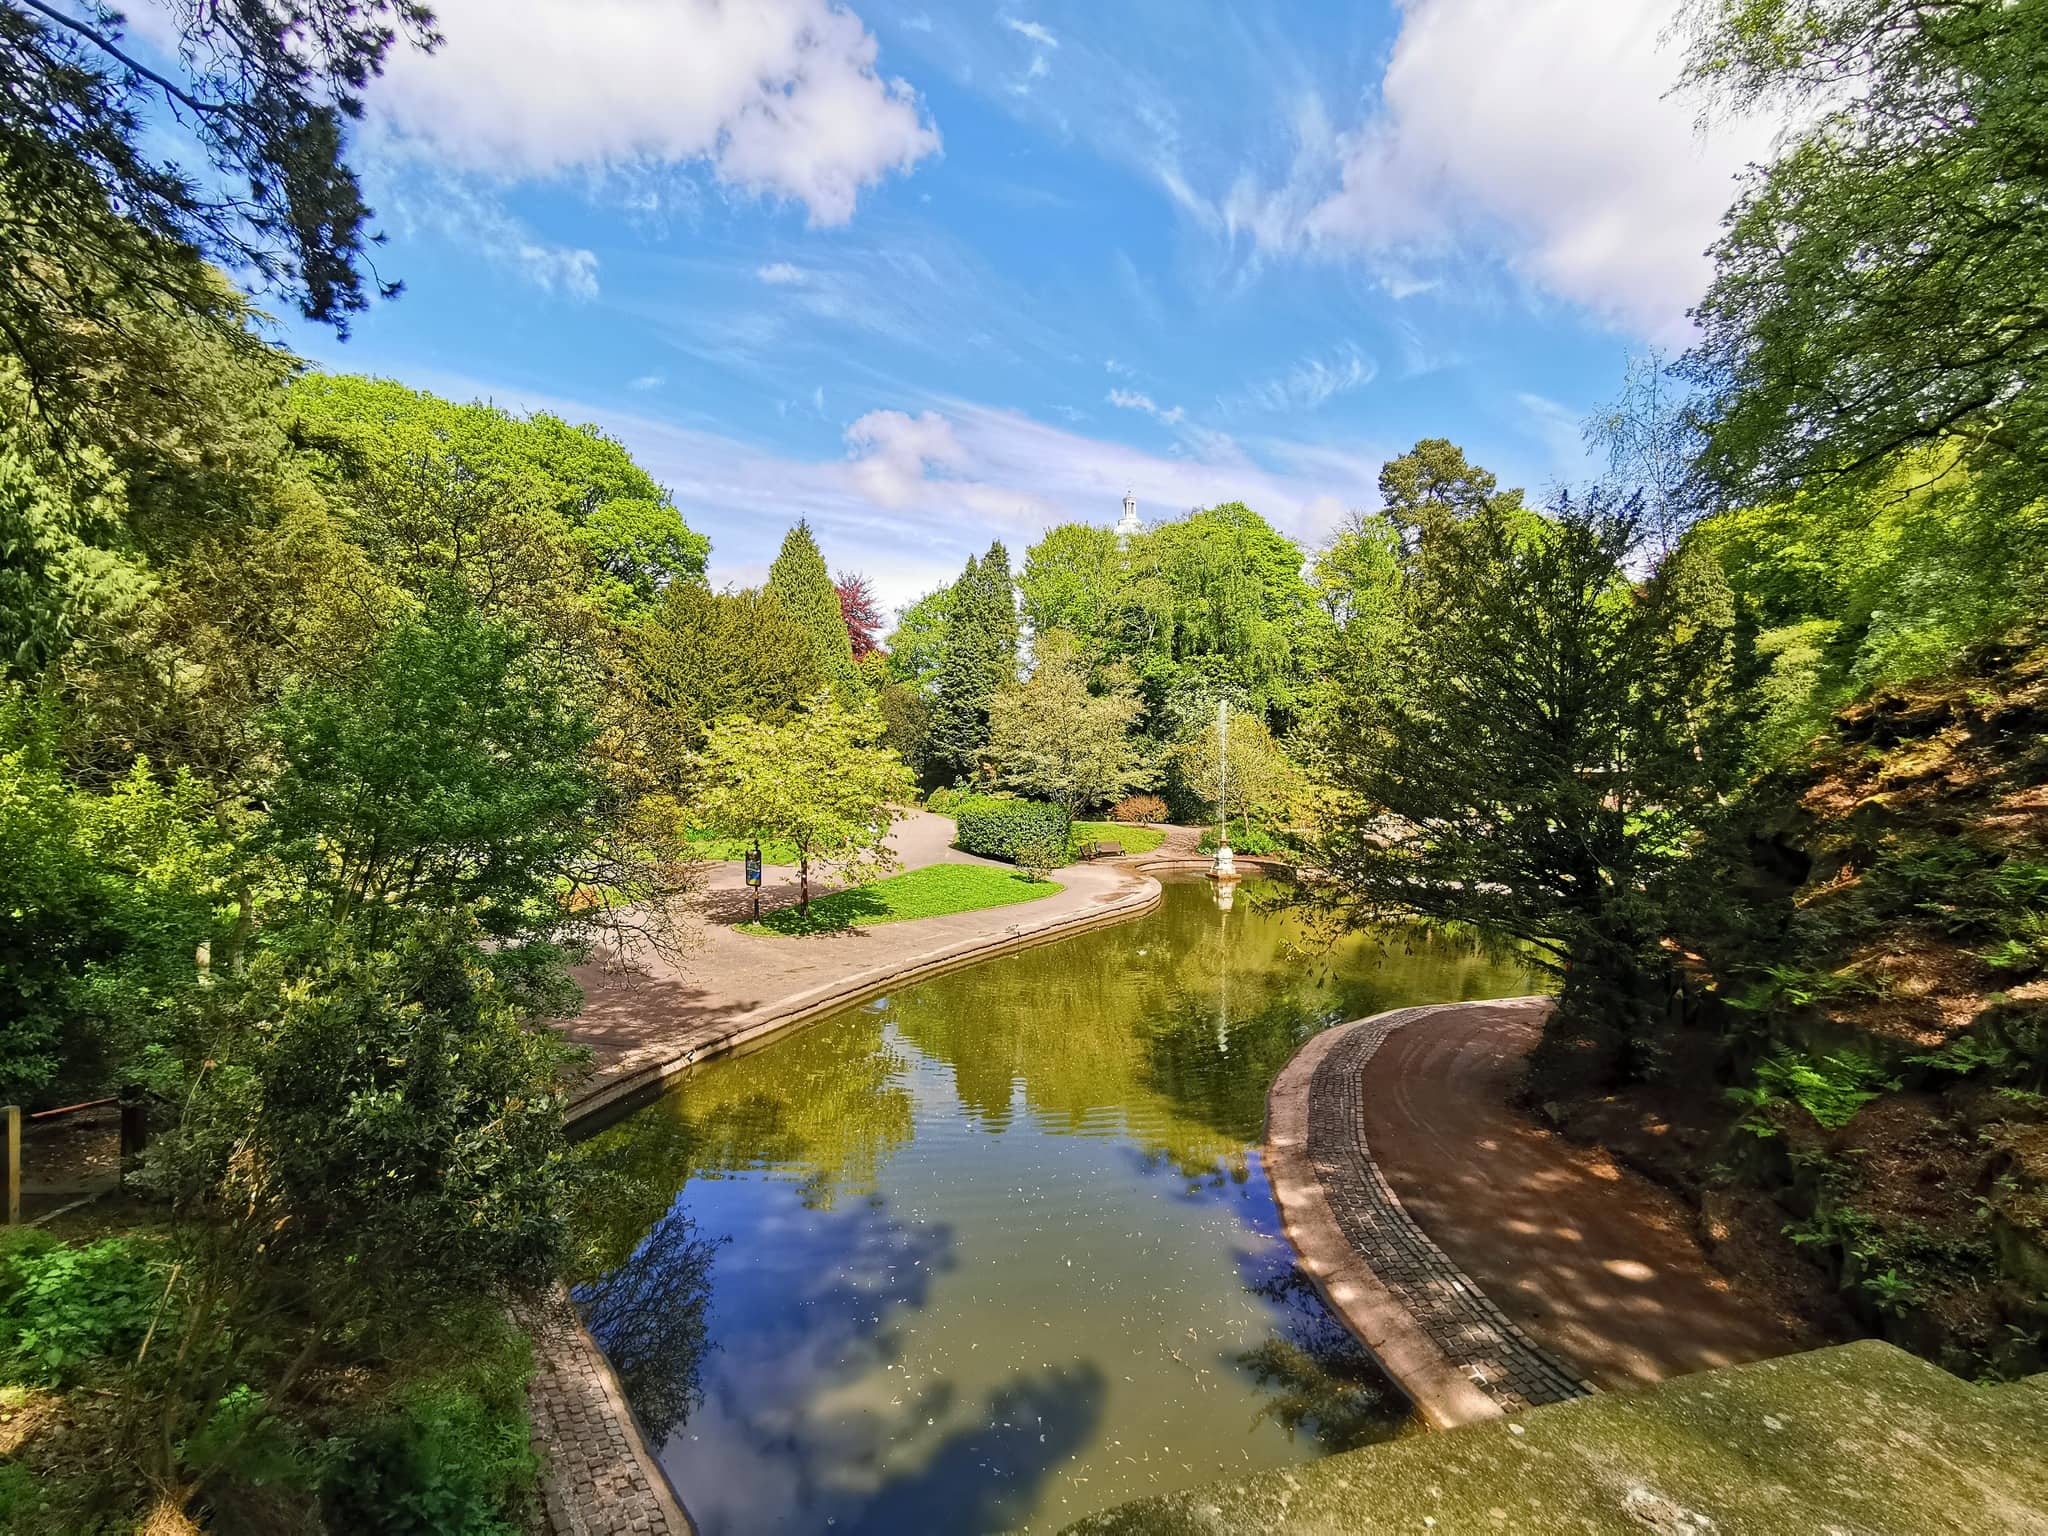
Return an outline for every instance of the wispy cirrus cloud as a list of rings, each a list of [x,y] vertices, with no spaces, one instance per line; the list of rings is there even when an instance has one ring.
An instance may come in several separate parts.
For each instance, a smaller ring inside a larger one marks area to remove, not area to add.
[[[1178,426],[1185,418],[1185,411],[1182,407],[1162,408],[1149,395],[1139,391],[1118,388],[1110,390],[1106,398],[1108,403],[1121,409],[1135,411],[1149,416],[1167,426]]]
[[[1378,375],[1376,362],[1353,342],[1346,342],[1332,350],[1302,358],[1285,371],[1262,378],[1248,386],[1238,402],[1223,402],[1227,410],[1241,404],[1265,411],[1312,411],[1336,396],[1365,386]]]

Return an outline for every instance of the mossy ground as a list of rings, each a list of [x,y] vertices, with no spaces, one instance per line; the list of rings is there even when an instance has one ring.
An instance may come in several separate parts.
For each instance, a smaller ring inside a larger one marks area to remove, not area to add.
[[[1674,1380],[1644,1393],[1605,1395],[1526,1412],[1510,1420],[1411,1438],[1105,1511],[1066,1527],[1066,1536],[1330,1536],[1393,1532],[1621,1533],[1693,1536],[1714,1532],[1796,1536],[1831,1530],[1912,1535],[2048,1530],[2048,1378],[1994,1387],[1972,1385],[1880,1342],[1868,1341]]]

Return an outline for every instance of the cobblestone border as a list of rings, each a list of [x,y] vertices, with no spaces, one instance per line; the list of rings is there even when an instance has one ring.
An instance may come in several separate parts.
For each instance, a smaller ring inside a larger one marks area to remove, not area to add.
[[[536,1536],[695,1536],[695,1529],[649,1449],[608,1361],[580,1319],[566,1290],[559,1286],[541,1306],[523,1311],[518,1319],[533,1340],[536,1370],[529,1388],[533,1447],[542,1460],[540,1482],[542,1505]]]
[[[1308,1157],[1340,1228],[1446,1359],[1507,1412],[1592,1394],[1594,1387],[1528,1337],[1412,1219],[1370,1153],[1365,1124],[1366,1068],[1392,1031],[1461,1006],[1437,1005],[1392,1011],[1349,1026],[1316,1067],[1309,1086]]]
[[[1269,1094],[1265,1162],[1285,1229],[1305,1271],[1331,1308],[1411,1399],[1420,1418],[1438,1428],[1499,1418],[1547,1393],[1579,1396],[1593,1389],[1529,1341],[1437,1247],[1407,1213],[1369,1155],[1363,1124],[1364,1067],[1391,1030],[1468,1005],[1438,1004],[1390,1011],[1323,1031],[1306,1042],[1280,1073]],[[1482,1006],[1549,1007],[1548,998],[1492,1000]]]

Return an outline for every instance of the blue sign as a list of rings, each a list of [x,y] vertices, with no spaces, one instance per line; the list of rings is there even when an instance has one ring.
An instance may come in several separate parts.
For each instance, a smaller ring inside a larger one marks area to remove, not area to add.
[[[745,859],[745,882],[750,887],[759,887],[762,882],[762,858],[760,850],[756,847],[748,852]]]

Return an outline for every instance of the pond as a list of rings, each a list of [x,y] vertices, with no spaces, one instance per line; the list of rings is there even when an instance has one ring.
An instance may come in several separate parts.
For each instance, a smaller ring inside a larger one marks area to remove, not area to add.
[[[1405,1407],[1296,1271],[1259,1158],[1266,1090],[1302,1040],[1332,1023],[1404,1004],[1528,993],[1536,982],[1517,965],[1420,933],[1324,939],[1274,901],[1282,887],[1248,880],[1225,912],[1204,879],[1176,878],[1153,914],[906,987],[689,1075],[664,1097],[581,1144],[599,1190],[583,1221],[583,1307],[703,1536],[781,1532],[1048,1531],[1112,1503],[1382,1438],[1400,1426]]]

